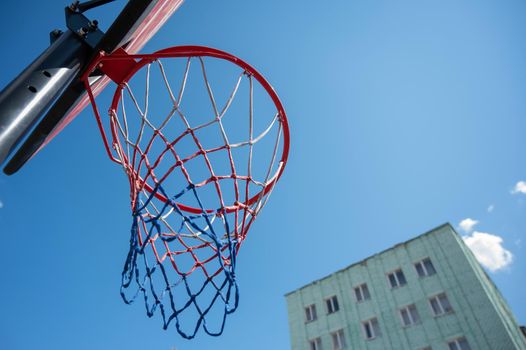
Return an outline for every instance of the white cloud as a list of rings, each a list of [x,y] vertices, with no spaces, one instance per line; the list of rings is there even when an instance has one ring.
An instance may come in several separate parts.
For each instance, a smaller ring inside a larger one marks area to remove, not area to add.
[[[492,204],[487,208],[487,212],[489,213],[493,212],[493,211],[495,208],[496,207]]]
[[[0,200],[0,208],[1,210],[4,206],[3,202]]]
[[[471,219],[472,218],[466,218],[459,223],[459,228],[464,231],[464,232],[469,233],[473,230],[474,226],[478,224],[479,222],[479,221]]]
[[[464,236],[463,238],[468,247],[471,249],[477,259],[481,264],[483,266],[492,272],[495,272],[509,266],[513,260],[513,254],[502,246],[503,239],[499,236],[488,233],[475,231],[469,236]]]
[[[524,181],[518,181],[513,190],[510,192],[513,194],[519,193],[526,194],[526,182]]]

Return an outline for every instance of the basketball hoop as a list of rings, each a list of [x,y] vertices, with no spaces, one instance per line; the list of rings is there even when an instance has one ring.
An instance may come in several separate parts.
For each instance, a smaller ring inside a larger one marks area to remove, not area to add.
[[[289,150],[289,130],[285,111],[274,89],[255,69],[235,56],[219,50],[197,46],[171,47],[148,55],[129,55],[121,49],[110,55],[99,55],[83,77],[93,108],[106,150],[111,160],[121,165],[129,180],[133,222],[131,231],[130,248],[122,275],[121,295],[126,303],[132,303],[139,295],[144,298],[147,314],[150,318],[159,308],[165,330],[173,320],[178,332],[185,338],[193,338],[201,327],[210,335],[222,334],[227,315],[237,308],[239,295],[235,272],[237,255],[250,227],[266,203],[286,164]],[[109,110],[109,118],[102,118],[89,82],[100,70],[117,84]],[[218,82],[232,82],[228,89],[222,88],[222,98],[213,90],[212,75]],[[205,97],[198,100],[199,93],[191,94],[189,85],[203,88]],[[196,65],[199,85],[192,84]],[[203,109],[194,113],[187,112],[191,105]],[[258,109],[258,99],[267,104]],[[211,326],[211,319],[218,320],[216,326]],[[163,103],[153,102],[166,96]]]

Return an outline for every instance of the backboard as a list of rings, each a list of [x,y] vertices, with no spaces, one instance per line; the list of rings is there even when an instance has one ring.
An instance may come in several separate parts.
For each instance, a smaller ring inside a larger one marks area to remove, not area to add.
[[[90,103],[80,78],[93,59],[102,51],[109,54],[120,48],[124,48],[130,54],[137,53],[180,6],[184,0],[129,0],[106,33],[99,30],[96,21],[90,21],[82,13],[96,6],[101,6],[114,0],[93,0],[82,3],[76,2],[65,8],[68,31],[62,32],[55,31],[51,33],[51,46],[30,65],[0,93],[0,164],[11,157],[4,167],[4,172],[10,175],[19,170],[26,162],[69,124]],[[92,76],[91,88],[96,95],[108,84],[109,80],[101,71]]]

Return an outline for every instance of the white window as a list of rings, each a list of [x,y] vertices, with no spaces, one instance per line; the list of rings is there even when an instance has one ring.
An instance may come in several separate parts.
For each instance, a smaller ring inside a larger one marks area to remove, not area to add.
[[[414,264],[416,270],[419,277],[431,276],[432,275],[436,273],[436,271],[430,259],[426,258]]]
[[[449,350],[471,350],[471,348],[468,343],[466,339],[463,337],[461,337],[448,342],[448,344]]]
[[[310,306],[305,307],[305,314],[306,322],[310,322],[315,320],[317,319],[316,306],[315,304],[308,305]]]
[[[370,293],[369,291],[366,283],[360,285],[359,286],[354,288],[354,291],[357,303],[358,302],[362,302],[371,298]]]
[[[327,299],[326,300],[327,313],[330,314],[338,311],[339,310],[339,306],[337,296],[333,296]]]
[[[313,339],[309,341],[309,349],[312,350],[322,350],[322,346],[321,339],[320,337]]]
[[[429,299],[429,302],[431,306],[434,315],[437,316],[452,312],[453,310],[449,301],[445,293],[441,293]]]
[[[399,310],[399,312],[401,320],[403,326],[410,326],[416,324],[420,322],[420,317],[417,310],[415,305],[413,304],[405,307]]]
[[[388,274],[388,278],[391,288],[394,288],[402,286],[406,284],[407,284],[406,278],[401,269],[399,269],[395,271]]]
[[[338,330],[338,331],[331,333],[332,338],[333,350],[340,350],[345,348],[346,347],[346,343],[343,329]]]
[[[364,335],[366,339],[373,339],[381,335],[381,334],[377,318],[372,318],[372,319],[362,322],[362,324]]]

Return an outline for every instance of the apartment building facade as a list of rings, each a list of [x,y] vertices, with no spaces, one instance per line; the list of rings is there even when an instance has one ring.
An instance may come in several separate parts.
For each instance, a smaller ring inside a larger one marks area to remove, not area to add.
[[[451,225],[445,224],[426,233],[349,266],[332,274],[286,294],[292,350],[394,349],[423,350],[502,350],[526,349],[526,340],[509,307],[496,287]]]

